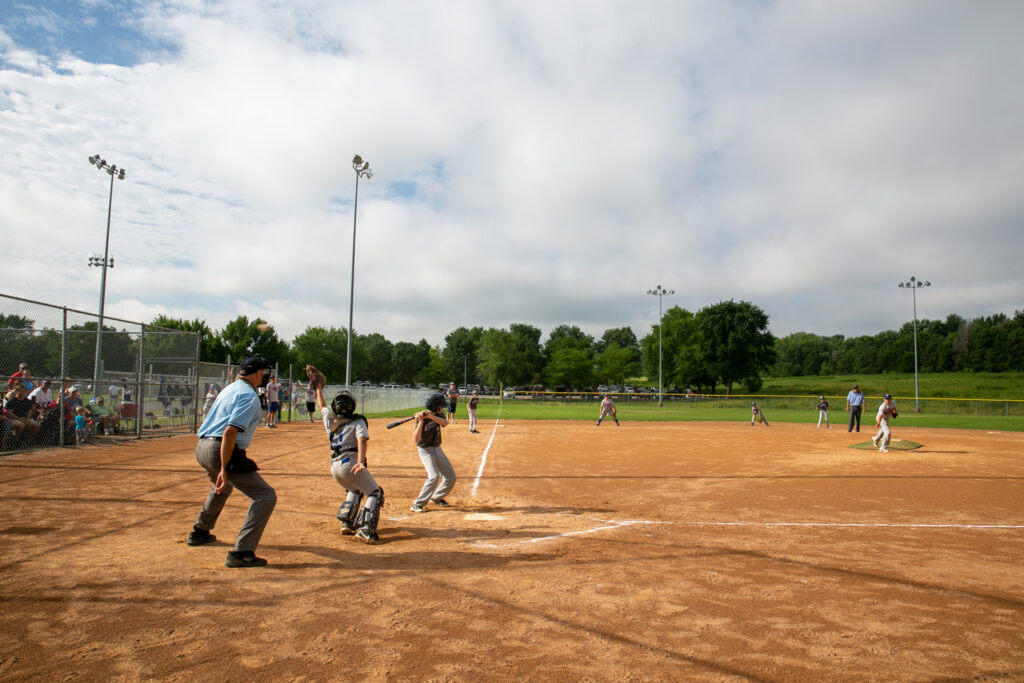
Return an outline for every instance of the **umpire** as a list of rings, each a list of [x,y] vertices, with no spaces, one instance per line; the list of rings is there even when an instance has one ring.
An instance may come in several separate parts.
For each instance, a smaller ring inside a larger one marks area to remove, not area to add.
[[[856,432],[860,432],[861,414],[865,407],[865,395],[860,391],[859,385],[854,384],[852,389],[848,394],[846,402],[846,406],[849,413],[848,433],[853,431],[856,426]]]
[[[187,542],[192,547],[212,542],[216,538],[210,533],[233,489],[237,488],[252,500],[232,551],[227,552],[226,567],[259,567],[267,565],[267,560],[255,556],[255,551],[276,503],[276,493],[257,472],[258,466],[246,456],[246,451],[261,420],[260,400],[256,388],[268,384],[270,366],[261,357],[249,357],[241,363],[238,379],[230,384],[218,395],[198,432],[199,439],[196,449],[196,458],[213,484]]]

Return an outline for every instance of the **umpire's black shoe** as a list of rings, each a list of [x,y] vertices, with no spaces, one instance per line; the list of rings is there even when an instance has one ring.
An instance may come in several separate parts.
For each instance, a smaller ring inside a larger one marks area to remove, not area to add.
[[[187,541],[187,545],[192,546],[197,546],[210,543],[216,540],[216,537],[208,531],[194,526],[193,530],[189,535]]]
[[[255,556],[254,551],[229,551],[225,562],[225,566],[230,568],[251,567],[262,567],[268,565],[267,560]]]

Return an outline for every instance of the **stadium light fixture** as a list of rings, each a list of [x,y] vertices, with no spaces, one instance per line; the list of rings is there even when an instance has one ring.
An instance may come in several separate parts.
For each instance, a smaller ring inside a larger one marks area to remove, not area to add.
[[[906,282],[901,282],[897,285],[901,288],[912,289],[913,298],[913,311],[914,321],[913,325],[914,335],[914,363],[915,385],[915,412],[920,413],[919,397],[918,374],[918,355],[917,332],[916,297],[916,289],[924,287],[931,287],[930,281],[918,281],[915,276],[911,276],[910,280]]]
[[[352,256],[350,284],[350,309],[347,344],[345,380],[345,387],[351,386],[351,374],[353,334],[354,288],[355,253],[359,178],[364,177],[368,179],[372,178],[369,161],[364,161],[360,155],[356,154],[352,162],[356,175],[355,196],[353,210]]]
[[[89,157],[89,163],[102,171],[106,171],[111,178],[109,195],[104,257],[93,256],[89,260],[89,266],[102,267],[101,280],[99,314],[95,353],[94,376],[94,392],[99,392],[99,387],[101,364],[101,351],[105,300],[105,288],[107,269],[114,267],[114,259],[109,256],[109,244],[113,188],[115,179],[123,180],[125,176],[125,170],[107,162],[97,154]]]
[[[663,326],[662,297],[665,295],[673,295],[675,290],[665,290],[660,283],[655,289],[646,291],[648,295],[656,295],[659,299],[659,382],[658,405],[663,406],[663,388],[662,365],[662,343],[663,337],[662,330]]]

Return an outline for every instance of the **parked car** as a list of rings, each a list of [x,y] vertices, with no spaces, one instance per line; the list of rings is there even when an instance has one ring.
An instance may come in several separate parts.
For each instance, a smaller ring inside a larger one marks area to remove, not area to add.
[[[512,389],[505,389],[502,393],[502,397],[506,399],[510,399],[515,398],[515,391]]]

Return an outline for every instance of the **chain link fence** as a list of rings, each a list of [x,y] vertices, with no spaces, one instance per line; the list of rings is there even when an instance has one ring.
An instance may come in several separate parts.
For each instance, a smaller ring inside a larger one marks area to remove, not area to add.
[[[104,316],[102,329],[96,314],[0,294],[0,371],[8,377],[4,409],[0,417],[0,453],[41,447],[70,446],[99,439],[124,439],[195,431],[197,424],[197,408],[199,335]]]

